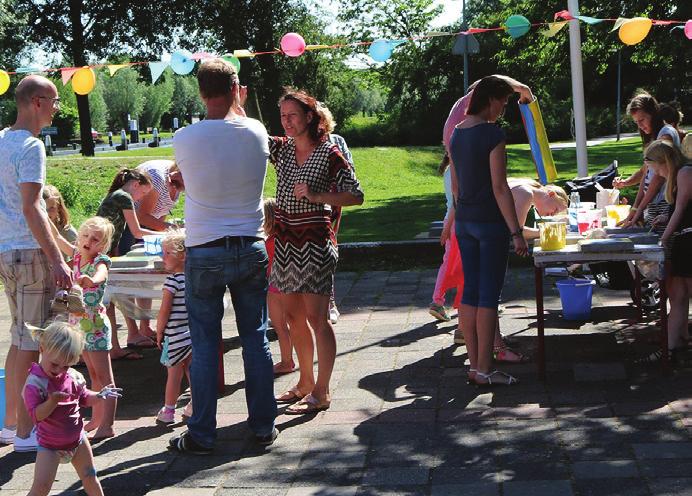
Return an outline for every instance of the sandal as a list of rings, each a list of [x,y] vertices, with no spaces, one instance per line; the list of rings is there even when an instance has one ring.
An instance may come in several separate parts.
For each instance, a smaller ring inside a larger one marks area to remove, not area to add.
[[[528,357],[527,357],[520,352],[514,350],[505,345],[501,347],[495,347],[493,351],[493,357],[496,362],[513,363],[524,363],[528,361]]]
[[[145,336],[141,336],[138,340],[132,343],[128,342],[126,347],[129,348],[135,349],[154,348],[158,347],[155,340]]]
[[[301,400],[306,396],[301,393],[296,386],[279,395],[275,397],[276,402],[280,404],[291,404]]]
[[[477,371],[476,376],[471,382],[479,386],[510,385],[518,384],[519,381],[513,376],[501,371],[496,370],[487,374]],[[475,379],[479,377],[487,381],[488,382],[479,382]]]
[[[288,407],[284,413],[290,415],[296,415],[313,414],[327,409],[331,406],[329,401],[319,402],[312,394],[308,394],[298,402]]]
[[[199,445],[191,436],[188,431],[184,431],[181,435],[170,439],[168,445],[168,449],[181,453],[187,453],[197,455],[208,455],[213,452],[213,448],[209,448]]]

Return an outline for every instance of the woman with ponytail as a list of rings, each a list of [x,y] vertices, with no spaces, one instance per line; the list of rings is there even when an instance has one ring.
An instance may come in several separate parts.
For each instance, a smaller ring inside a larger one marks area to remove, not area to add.
[[[126,225],[135,237],[140,238],[146,235],[154,235],[159,233],[141,227],[135,211],[135,202],[140,201],[151,191],[152,187],[149,176],[134,169],[123,168],[116,175],[104,199],[98,209],[97,216],[103,217],[109,220],[114,226],[114,232],[108,253],[110,257],[119,255],[117,247]],[[112,343],[111,358],[115,360],[121,358],[137,359],[142,357],[134,352],[127,352],[120,347],[117,336],[115,314],[115,309],[112,303],[108,307],[107,313],[111,322],[112,334]],[[140,335],[136,325],[128,325],[128,345],[140,346],[145,342],[154,348],[155,344],[150,338]]]

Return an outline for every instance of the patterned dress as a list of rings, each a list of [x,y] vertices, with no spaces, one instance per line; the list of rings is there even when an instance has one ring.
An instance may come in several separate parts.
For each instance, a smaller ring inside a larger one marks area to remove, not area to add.
[[[277,177],[275,224],[275,250],[269,283],[283,293],[306,293],[327,295],[331,293],[333,277],[338,259],[338,251],[335,237],[331,224],[332,206],[325,204],[312,203],[305,199],[297,200],[294,194],[294,184],[306,183],[312,192],[349,192],[362,198],[363,194],[352,167],[345,159],[335,144],[325,141],[320,143],[302,165],[297,165],[294,139],[282,137],[269,137],[270,161],[275,165]]]
[[[110,323],[106,313],[106,307],[102,304],[106,281],[95,287],[89,288],[83,288],[83,296],[85,313],[81,314],[69,313],[68,322],[85,333],[85,351],[107,351],[111,349],[111,332]],[[82,267],[81,255],[76,251],[73,261],[73,267],[75,280],[84,275],[93,277],[99,264],[104,263],[108,269],[112,265],[109,257],[103,254],[99,254],[91,261]]]

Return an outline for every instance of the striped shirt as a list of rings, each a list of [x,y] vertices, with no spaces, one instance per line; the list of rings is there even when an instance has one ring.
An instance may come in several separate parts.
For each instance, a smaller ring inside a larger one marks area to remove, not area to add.
[[[191,353],[191,343],[190,332],[188,326],[188,318],[185,300],[185,277],[184,273],[176,273],[168,275],[162,288],[173,294],[173,300],[171,309],[164,333],[167,340],[168,366],[173,366],[188,357]]]

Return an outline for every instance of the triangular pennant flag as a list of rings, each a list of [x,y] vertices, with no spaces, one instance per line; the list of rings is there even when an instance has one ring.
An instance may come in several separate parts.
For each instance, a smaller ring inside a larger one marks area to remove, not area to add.
[[[74,74],[79,68],[77,67],[72,67],[68,68],[65,68],[61,69],[61,74],[62,82],[64,86],[68,83]]]
[[[604,21],[604,19],[600,19],[592,17],[586,16],[577,16],[577,20],[578,19],[588,24],[592,25],[600,23]]]
[[[242,49],[240,50],[234,50],[233,55],[238,58],[252,58],[256,55],[246,49]]]
[[[157,62],[149,62],[149,66],[151,73],[152,81],[152,85],[156,82],[161,75],[169,64],[168,62],[161,61]]]
[[[107,66],[111,77],[120,69],[126,67],[130,64],[113,64]]]
[[[207,52],[196,52],[190,57],[191,59],[200,61],[206,59],[210,58],[214,58],[214,55],[211,54]]]
[[[611,32],[618,30],[622,24],[631,19],[627,18],[619,17],[615,22],[615,23],[612,29],[611,28]]]
[[[546,29],[539,32],[546,37],[550,38],[556,35],[569,21],[561,21],[557,22],[549,23]]]
[[[315,50],[326,49],[331,48],[331,45],[306,45],[305,49],[306,51]]]
[[[670,32],[672,32],[677,29],[682,29],[680,30],[684,29],[684,25],[678,25],[680,26],[676,26],[672,28],[671,28]]]
[[[570,20],[575,18],[571,16],[571,15],[568,10],[562,10],[554,14],[554,18],[555,20],[559,19]]]

